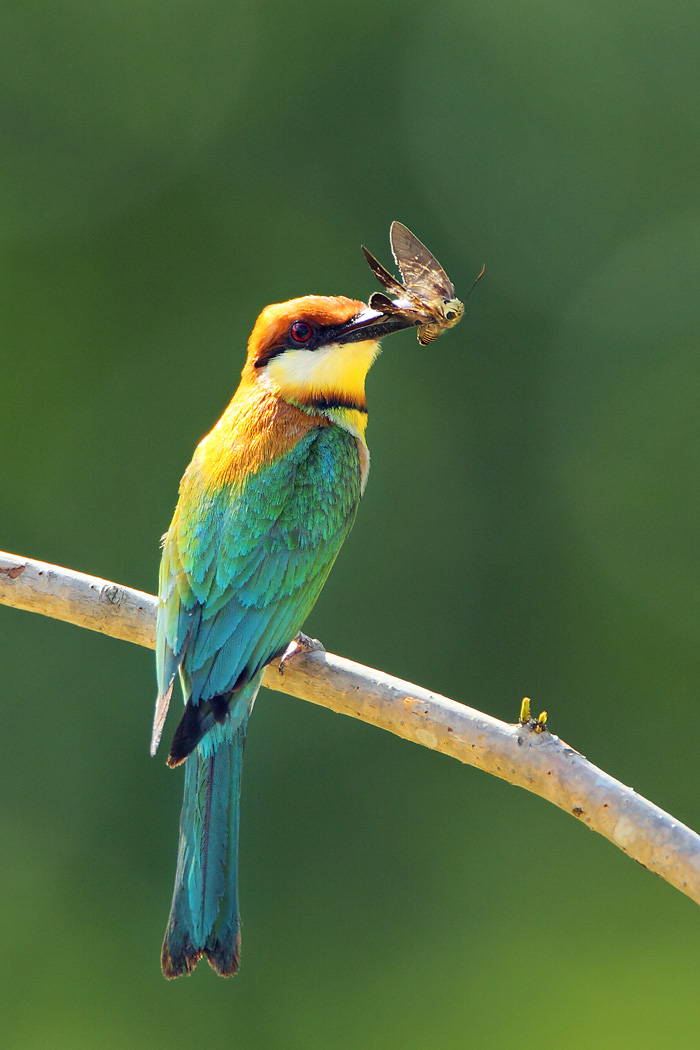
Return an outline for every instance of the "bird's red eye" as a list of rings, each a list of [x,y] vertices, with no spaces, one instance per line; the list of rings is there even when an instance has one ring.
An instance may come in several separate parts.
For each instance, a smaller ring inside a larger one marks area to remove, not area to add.
[[[296,321],[291,325],[290,334],[293,340],[299,343],[305,343],[309,341],[313,333],[311,325],[303,321]]]

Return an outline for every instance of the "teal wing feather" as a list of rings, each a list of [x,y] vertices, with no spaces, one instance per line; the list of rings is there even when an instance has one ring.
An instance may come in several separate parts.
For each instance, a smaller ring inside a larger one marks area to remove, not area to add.
[[[193,706],[231,694],[232,731],[244,712],[236,710],[235,693],[252,680],[294,637],[313,606],[354,519],[360,495],[359,460],[355,438],[337,427],[320,427],[307,433],[293,449],[269,466],[236,484],[229,484],[213,494],[202,484],[196,456],[185,478],[178,511],[165,539],[161,570],[157,639],[159,697],[167,697],[179,670],[187,700]],[[213,717],[204,722],[205,731],[213,722]]]

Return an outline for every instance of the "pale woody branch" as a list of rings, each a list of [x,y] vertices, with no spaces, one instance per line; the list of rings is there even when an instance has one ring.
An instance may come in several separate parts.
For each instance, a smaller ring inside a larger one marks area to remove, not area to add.
[[[547,731],[538,732],[531,726],[505,724],[485,714],[401,680],[325,652],[296,656],[281,675],[275,664],[267,668],[263,684],[370,723],[479,768],[541,796],[570,813],[700,904],[700,836],[601,770]],[[43,562],[0,553],[0,602],[67,621],[148,647],[154,647],[156,599],[151,595]]]

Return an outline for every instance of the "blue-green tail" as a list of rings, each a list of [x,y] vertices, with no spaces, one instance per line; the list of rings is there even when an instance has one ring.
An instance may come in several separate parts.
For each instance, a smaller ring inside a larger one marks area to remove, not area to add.
[[[232,975],[238,970],[240,949],[240,925],[237,882],[241,770],[249,711],[232,733],[230,724],[215,725],[197,748],[186,760],[184,798],[180,821],[180,836],[175,886],[171,910],[162,951],[162,969],[166,977],[173,978],[192,971],[203,954],[211,965],[222,976]]]

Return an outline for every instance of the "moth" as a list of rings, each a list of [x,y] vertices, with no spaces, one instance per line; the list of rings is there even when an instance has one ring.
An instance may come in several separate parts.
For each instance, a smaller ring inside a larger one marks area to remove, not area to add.
[[[455,295],[454,287],[441,265],[421,241],[402,223],[393,221],[390,230],[390,239],[394,260],[399,269],[403,283],[396,278],[362,245],[362,250],[373,273],[394,299],[381,292],[376,292],[370,297],[369,306],[387,315],[396,315],[410,321],[418,327],[417,337],[422,346],[431,343],[446,329],[456,325],[463,316],[465,306]]]

